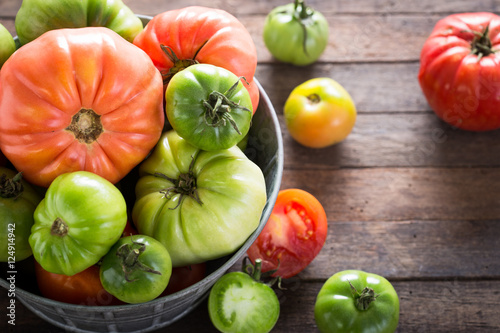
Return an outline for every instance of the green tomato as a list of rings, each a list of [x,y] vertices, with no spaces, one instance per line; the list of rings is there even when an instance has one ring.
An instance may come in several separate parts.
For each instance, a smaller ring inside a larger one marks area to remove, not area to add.
[[[8,58],[15,52],[16,48],[15,42],[14,39],[8,30],[1,24],[0,25],[0,69]]]
[[[295,0],[295,2],[274,8],[267,16],[264,24],[263,37],[266,46],[272,55],[278,60],[300,66],[304,65],[308,65],[316,61],[324,51],[328,43],[329,33],[329,26],[325,17],[319,12],[314,10],[310,7],[306,6],[303,0]]]
[[[223,68],[208,64],[197,64],[189,67],[175,74],[168,84],[165,95],[166,99],[165,111],[169,121],[172,127],[180,136],[193,145],[201,149],[210,151],[230,148],[242,140],[249,131],[252,115],[252,105],[249,93],[238,77],[231,72]]]
[[[200,150],[182,138],[172,130],[163,134],[153,152],[141,165],[139,171],[140,177],[136,185],[136,200],[132,212],[132,218],[140,233],[153,237],[161,242],[167,249],[172,259],[174,267],[190,265],[221,257],[232,253],[240,247],[258,226],[266,200],[266,188],[264,176],[259,167],[246,157],[237,146],[225,150],[211,151]]]
[[[136,35],[143,30],[142,21],[120,0],[23,0],[20,8],[16,16],[15,23],[16,30],[21,46],[35,39],[50,30],[65,28],[78,28],[96,26],[104,26],[114,31],[131,43]]]
[[[33,223],[34,223],[33,214],[41,199],[41,197],[30,184],[22,179],[22,175],[4,167],[0,167],[0,262],[13,262],[22,260],[31,256],[32,251],[28,241]]]
[[[80,272],[97,263],[121,236],[127,222],[127,212],[125,200],[120,191],[109,181],[93,173],[84,171],[61,174],[51,183],[44,198],[37,207],[34,213],[34,223],[29,240],[36,261],[46,270],[52,273],[68,275],[70,276]]]
[[[117,242],[103,258],[100,269],[100,279],[104,289],[111,294],[120,300],[127,303],[140,303],[147,302],[156,298],[164,291],[168,284],[172,273],[172,263],[169,253],[163,245],[152,237],[141,235],[135,235],[122,238]]]
[[[392,333],[396,330],[399,320],[399,298],[391,283],[381,276],[357,270],[347,270],[336,273],[326,281],[317,296],[314,311],[317,326],[322,333],[345,333],[349,332],[370,333]]]
[[[279,317],[280,309],[279,301],[275,292],[270,286],[260,281],[260,262],[258,261],[251,276],[246,272],[233,272],[225,274],[215,283],[210,292],[208,302],[209,316],[214,326],[220,331],[226,333],[244,333],[248,332],[257,333],[265,333],[270,332],[275,325]]]

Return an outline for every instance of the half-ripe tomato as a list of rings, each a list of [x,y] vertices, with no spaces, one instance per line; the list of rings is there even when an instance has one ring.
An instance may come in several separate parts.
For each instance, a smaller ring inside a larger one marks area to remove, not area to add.
[[[356,121],[357,113],[355,105],[350,95],[339,83],[332,79],[327,77],[320,77],[308,80],[293,89],[285,103],[284,108],[285,123],[288,131],[294,140],[307,147],[314,148],[323,148],[341,142],[351,133]]]
[[[161,75],[145,53],[109,29],[102,27],[90,27],[77,29],[59,29],[50,31],[33,41],[25,45],[12,55],[2,68],[0,76],[0,147],[4,154],[29,182],[46,187],[60,174],[73,171],[84,170],[95,173],[115,183],[123,177],[135,166],[144,159],[157,142],[162,132],[165,117],[162,106],[163,94]]]
[[[478,131],[492,130],[500,128],[500,68],[500,17],[492,13],[482,12],[452,14],[438,21],[422,49],[420,57],[420,69],[418,77],[421,88],[430,106],[440,118],[451,125],[465,130]]]
[[[321,250],[325,242],[327,234],[327,217],[322,205],[312,194],[300,189],[287,189],[279,192],[273,211],[266,225],[256,240],[246,252],[253,263],[257,259],[262,259],[262,271],[265,272],[278,269],[272,276],[279,276],[283,278],[289,278],[299,273],[308,266]]]
[[[47,271],[39,264],[35,260],[35,270],[37,283],[41,294],[45,297],[54,300],[67,303],[92,306],[97,305],[115,305],[123,303],[110,294],[104,289],[100,280],[98,265],[94,265],[83,271],[72,276],[52,273]]]
[[[157,15],[150,21],[144,29],[134,40],[134,44],[144,50],[151,58],[156,67],[163,73],[166,82],[177,72],[193,64],[200,63],[206,63],[225,68],[239,77],[245,77],[249,85],[242,81],[250,93],[254,112],[257,108],[259,99],[258,87],[253,79],[257,64],[257,54],[255,45],[251,36],[243,24],[236,18],[224,10],[199,6],[190,6],[183,8],[164,12]]]

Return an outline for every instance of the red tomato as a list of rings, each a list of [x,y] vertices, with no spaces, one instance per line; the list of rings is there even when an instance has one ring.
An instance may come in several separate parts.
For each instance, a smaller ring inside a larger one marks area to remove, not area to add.
[[[186,288],[200,281],[205,277],[206,271],[206,263],[200,263],[187,266],[179,267],[173,267],[171,276],[168,284],[166,289],[162,294],[162,296],[171,294],[177,292]]]
[[[93,172],[115,183],[123,177],[147,155],[157,142],[162,132],[164,121],[162,79],[149,57],[142,51],[109,29],[101,27],[52,30],[19,49],[2,68],[0,76],[0,148],[17,169],[22,172],[26,180],[34,184],[47,187],[55,177],[62,173],[80,170]]]
[[[244,84],[250,92],[254,113],[257,107],[259,99],[259,91],[253,79],[257,64],[257,54],[255,45],[251,36],[241,22],[232,15],[223,10],[198,6],[190,6],[184,8],[167,11],[157,15],[150,21],[142,32],[138,34],[134,40],[134,44],[144,50],[151,58],[156,67],[162,72],[167,80],[178,71],[195,63],[206,63],[225,68],[236,75],[245,77],[249,85]],[[172,61],[160,45],[164,46],[177,57],[177,61]]]
[[[83,271],[72,276],[68,276],[60,274],[51,273],[42,268],[35,260],[35,270],[38,287],[42,295],[47,298],[62,302],[74,304],[93,306],[94,305],[113,305],[124,304],[106,291],[104,289],[101,283],[99,275],[99,266],[95,265]]]
[[[299,189],[287,189],[279,192],[273,211],[266,225],[254,243],[248,249],[247,254],[253,263],[257,258],[262,258],[262,273],[278,268],[277,272],[272,275],[287,278],[296,275],[308,266],[320,251],[325,242],[327,234],[327,218],[323,206],[314,196],[307,192]]]
[[[422,49],[420,59],[421,63],[418,78],[423,92],[430,106],[441,119],[454,126],[465,130],[482,131],[500,128],[500,71],[500,17],[492,13],[480,12],[454,14],[442,19],[437,23]]]
[[[134,225],[132,224],[130,219],[128,219],[125,227],[122,233],[122,237],[127,237],[133,235],[137,235],[139,234]]]

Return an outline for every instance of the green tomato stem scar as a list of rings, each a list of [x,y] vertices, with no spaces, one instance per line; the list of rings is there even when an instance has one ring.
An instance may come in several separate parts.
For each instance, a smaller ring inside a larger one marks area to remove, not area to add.
[[[372,288],[366,287],[360,292],[359,293],[353,285],[352,285],[350,281],[348,281],[350,285],[352,294],[354,298],[356,307],[359,310],[363,311],[367,310],[372,302],[375,301],[379,294],[376,294]]]
[[[124,244],[117,248],[116,255],[121,259],[121,266],[124,273],[125,280],[128,282],[133,282],[139,279],[131,279],[130,275],[137,270],[139,270],[150,273],[155,274],[162,275],[161,272],[155,270],[142,263],[139,259],[140,255],[145,251],[146,245],[142,243],[136,242],[132,238],[132,245],[127,243]]]
[[[316,104],[321,102],[321,99],[319,95],[314,93],[315,94],[308,95],[307,98],[311,104]]]
[[[20,172],[12,178],[8,178],[6,174],[2,174],[0,178],[0,197],[5,198],[14,198],[15,201],[22,193],[24,189],[21,181],[22,177],[22,173]]]
[[[239,77],[237,81],[224,93],[217,91],[210,92],[208,99],[202,102],[206,111],[204,116],[206,125],[213,127],[227,126],[226,125],[228,121],[235,131],[240,135],[242,134],[230,113],[231,113],[232,109],[240,109],[251,113],[252,111],[245,107],[241,106],[230,99],[239,83],[242,78],[248,83],[244,77]]]
[[[59,217],[57,217],[54,221],[51,227],[51,235],[56,236],[63,237],[67,235],[69,230],[69,228],[67,224],[64,220]]]

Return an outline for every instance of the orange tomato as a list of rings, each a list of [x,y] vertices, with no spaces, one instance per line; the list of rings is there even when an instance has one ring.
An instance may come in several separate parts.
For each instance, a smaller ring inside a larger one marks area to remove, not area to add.
[[[142,161],[158,141],[164,125],[163,98],[163,85],[161,77],[151,60],[144,52],[109,29],[101,27],[52,30],[19,49],[2,68],[0,75],[0,148],[17,170],[22,171],[26,180],[34,184],[46,187],[61,173],[83,170],[93,172],[115,183],[123,177],[135,166]]]
[[[173,75],[184,68],[196,63],[207,63],[227,69],[239,77],[244,77],[249,84],[243,82],[250,94],[254,113],[257,108],[259,100],[259,92],[256,83],[253,79],[257,64],[257,54],[255,45],[251,36],[243,24],[235,17],[224,10],[199,6],[189,6],[179,9],[166,11],[155,16],[146,26],[142,32],[138,34],[134,40],[134,44],[144,50],[151,58],[156,67],[163,73],[167,81]]]
[[[289,96],[284,106],[284,113],[286,126],[292,138],[304,146],[314,148],[323,148],[343,141],[351,132],[355,124],[357,114],[354,102],[348,92],[337,82],[329,78],[314,78],[301,84],[294,89]]]

